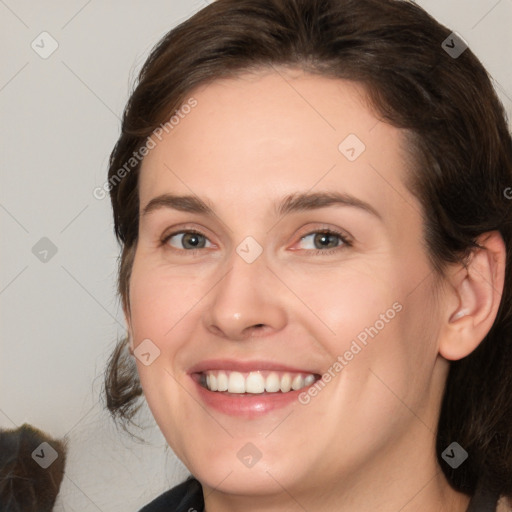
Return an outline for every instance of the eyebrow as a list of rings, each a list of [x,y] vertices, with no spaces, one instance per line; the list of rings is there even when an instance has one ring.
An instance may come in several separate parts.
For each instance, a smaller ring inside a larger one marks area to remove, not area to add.
[[[315,193],[299,193],[291,194],[285,197],[278,203],[274,203],[274,210],[277,216],[283,216],[295,212],[299,212],[313,210],[331,206],[345,206],[358,208],[376,217],[382,221],[382,217],[378,211],[368,203],[354,196],[347,193],[333,192],[317,192]],[[142,209],[142,217],[156,210],[163,208],[168,208],[190,213],[195,213],[210,216],[215,216],[213,208],[206,200],[202,200],[195,196],[189,195],[162,194],[150,200],[146,206]]]

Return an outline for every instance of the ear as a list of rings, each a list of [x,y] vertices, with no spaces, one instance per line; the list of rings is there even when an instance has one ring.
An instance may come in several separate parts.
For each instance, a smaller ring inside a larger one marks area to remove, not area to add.
[[[458,360],[468,355],[475,350],[490,330],[496,318],[502,296],[504,284],[506,260],[506,248],[500,233],[497,230],[483,234],[476,240],[483,249],[475,248],[466,267],[458,265],[448,275],[447,308],[443,314],[443,322],[440,334],[439,351],[440,355],[449,360]]]

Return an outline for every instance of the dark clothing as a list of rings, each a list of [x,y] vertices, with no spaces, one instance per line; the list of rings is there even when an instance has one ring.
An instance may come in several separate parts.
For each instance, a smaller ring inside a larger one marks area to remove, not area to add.
[[[187,480],[167,491],[159,496],[149,504],[142,508],[139,512],[204,512],[204,503],[202,489],[200,484],[194,477],[189,477]]]
[[[145,506],[138,512],[204,512],[204,502],[201,485],[195,478],[189,477],[186,481],[167,491]],[[495,512],[499,496],[495,493],[478,488],[471,500],[467,512]]]

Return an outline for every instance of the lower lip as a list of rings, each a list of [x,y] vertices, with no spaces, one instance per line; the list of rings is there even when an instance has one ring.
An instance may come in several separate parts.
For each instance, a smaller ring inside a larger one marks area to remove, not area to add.
[[[256,417],[287,406],[295,402],[297,403],[299,395],[308,390],[308,386],[296,391],[268,393],[250,394],[232,394],[225,392],[217,392],[211,391],[201,385],[193,378],[194,384],[196,385],[200,399],[209,407],[226,414],[235,416]]]

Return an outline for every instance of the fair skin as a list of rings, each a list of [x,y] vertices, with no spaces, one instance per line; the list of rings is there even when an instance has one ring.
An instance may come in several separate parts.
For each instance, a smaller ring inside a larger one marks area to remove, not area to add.
[[[146,400],[169,445],[203,486],[206,511],[272,511],[361,512],[464,511],[470,499],[450,488],[435,458],[435,431],[449,360],[462,358],[474,350],[494,323],[503,284],[504,244],[497,232],[482,238],[487,250],[477,252],[468,270],[453,264],[435,295],[435,277],[422,242],[421,206],[403,184],[408,162],[404,155],[404,132],[380,121],[363,100],[363,88],[351,83],[283,69],[216,81],[192,92],[198,104],[144,159],[139,182],[140,210],[139,238],[130,283],[129,307],[125,311],[134,348],[148,338],[160,349],[160,356],[147,366],[136,360]],[[378,325],[378,332],[306,405],[295,400],[279,408],[246,414],[221,410],[206,402],[190,372],[195,365],[207,360],[270,361],[323,376],[364,330],[377,322],[396,302],[403,307]],[[327,192],[347,193],[369,204],[376,213],[352,206],[333,204],[279,216],[273,206],[289,194]],[[143,212],[151,200],[163,194],[194,196],[210,206],[214,213],[189,212],[163,206]],[[350,134],[355,134],[367,148],[352,162],[337,147]],[[250,235],[264,251],[250,264],[235,249]],[[312,233],[323,233],[327,229],[339,231],[351,242],[350,246],[332,234],[332,245],[324,249]],[[201,247],[193,253],[184,236],[177,234],[162,244],[164,237],[192,229],[200,232]],[[262,457],[249,468],[237,455],[250,442]],[[462,318],[453,317],[461,309],[467,313]]]

